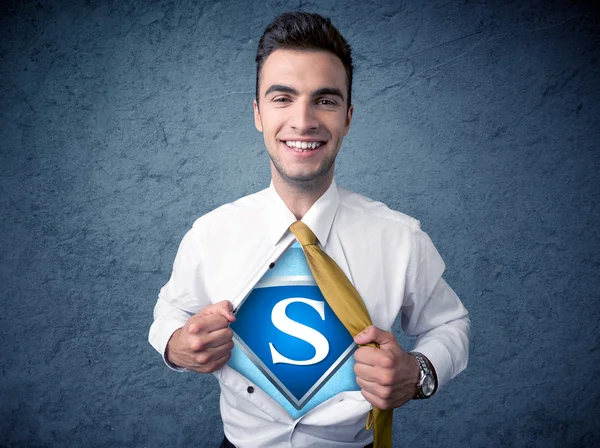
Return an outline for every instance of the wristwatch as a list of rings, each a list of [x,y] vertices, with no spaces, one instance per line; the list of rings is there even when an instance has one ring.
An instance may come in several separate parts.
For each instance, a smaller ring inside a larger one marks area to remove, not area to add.
[[[417,384],[417,394],[416,399],[426,399],[431,397],[437,388],[436,379],[433,373],[429,367],[425,357],[421,353],[417,352],[409,352],[409,354],[416,358],[419,364],[420,375],[419,380]]]

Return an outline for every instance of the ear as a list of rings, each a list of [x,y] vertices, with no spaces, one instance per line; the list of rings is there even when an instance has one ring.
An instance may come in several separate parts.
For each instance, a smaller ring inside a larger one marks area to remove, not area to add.
[[[344,136],[346,136],[349,131],[354,109],[353,105],[352,104],[348,110],[346,118],[344,133]]]
[[[256,100],[255,98],[253,102],[254,114],[254,118],[255,126],[259,132],[263,132],[262,122],[261,119],[258,105]]]

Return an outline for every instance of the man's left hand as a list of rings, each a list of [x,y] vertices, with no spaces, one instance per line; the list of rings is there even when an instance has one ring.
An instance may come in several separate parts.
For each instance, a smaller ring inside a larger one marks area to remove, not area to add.
[[[374,342],[379,344],[379,348],[364,346],[357,349],[354,356],[356,363],[354,368],[357,383],[361,388],[361,393],[369,403],[382,410],[396,408],[401,406],[415,397],[417,393],[417,385],[419,378],[419,365],[416,359],[404,351],[395,338],[393,334],[373,326],[369,326],[354,338],[355,344],[364,345]]]

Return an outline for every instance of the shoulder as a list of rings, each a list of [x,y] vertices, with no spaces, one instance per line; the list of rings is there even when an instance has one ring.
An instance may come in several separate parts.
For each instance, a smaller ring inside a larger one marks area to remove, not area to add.
[[[340,187],[338,187],[340,195],[340,206],[344,213],[351,215],[369,223],[386,226],[399,227],[412,232],[421,231],[420,221],[404,213],[391,209],[385,204],[362,195]]]

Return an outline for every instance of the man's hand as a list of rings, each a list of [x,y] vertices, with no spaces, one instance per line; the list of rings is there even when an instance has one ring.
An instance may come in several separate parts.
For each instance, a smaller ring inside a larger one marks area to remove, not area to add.
[[[419,378],[419,365],[417,360],[402,349],[391,332],[384,331],[374,326],[369,326],[353,340],[360,345],[364,345],[373,342],[379,344],[379,348],[365,346],[357,349],[354,356],[356,363],[354,368],[357,383],[361,388],[361,393],[369,403],[382,410],[396,408],[401,406],[415,397],[417,393],[417,385]]]
[[[232,331],[229,327],[229,323],[235,321],[232,304],[228,301],[223,301],[218,303],[209,305],[193,316],[187,321],[184,327],[175,331],[169,341],[166,355],[169,362],[183,368],[202,373],[212,373],[225,365],[230,357],[233,346]]]

